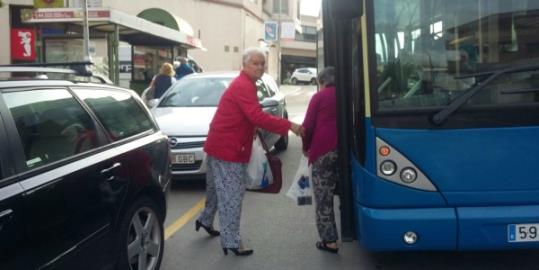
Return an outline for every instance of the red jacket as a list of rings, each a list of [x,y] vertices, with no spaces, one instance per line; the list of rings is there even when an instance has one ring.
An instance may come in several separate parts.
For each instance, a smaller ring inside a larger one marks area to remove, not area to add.
[[[215,114],[210,125],[208,136],[204,145],[204,149],[207,154],[219,159],[230,162],[244,163],[248,163],[250,158],[255,128],[258,127],[277,134],[286,135],[291,125],[288,120],[276,117],[266,113],[262,109],[257,98],[256,87],[254,83],[246,73],[241,72],[238,78],[234,79],[223,95],[220,100]]]

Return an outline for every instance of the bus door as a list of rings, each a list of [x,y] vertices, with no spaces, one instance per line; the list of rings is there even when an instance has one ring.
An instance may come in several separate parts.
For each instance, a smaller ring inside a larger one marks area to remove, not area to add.
[[[353,193],[353,187],[350,164],[364,161],[363,147],[364,129],[363,119],[365,115],[363,83],[363,61],[361,33],[361,22],[360,17],[362,9],[362,1],[356,0],[335,1],[323,0],[323,16],[324,62],[325,66],[334,66],[336,70],[337,104],[339,147],[338,145],[340,180],[337,191],[340,195],[341,231],[343,241],[351,241],[356,238],[355,231],[355,217]]]

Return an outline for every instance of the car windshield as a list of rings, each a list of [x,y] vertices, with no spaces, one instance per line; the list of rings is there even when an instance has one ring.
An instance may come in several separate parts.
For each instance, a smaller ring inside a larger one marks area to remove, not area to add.
[[[195,78],[186,78],[173,85],[171,89],[167,92],[158,106],[159,107],[216,107],[223,93],[233,79],[232,77],[219,77],[215,78],[207,77],[197,77]]]
[[[467,90],[480,83],[485,77],[482,72],[518,66],[524,63],[535,63],[539,57],[538,37],[539,24],[535,23],[539,15],[539,1],[525,0],[456,0],[452,1],[438,0],[375,0],[374,5],[374,42],[376,54],[376,87],[372,94],[377,97],[377,111],[388,111],[404,109],[440,108],[446,106]],[[465,106],[521,105],[539,102],[536,92],[529,91],[519,91],[523,89],[535,89],[539,83],[539,70],[527,70],[520,72],[504,74],[491,83],[475,96],[467,101]],[[508,95],[507,90],[514,90]]]

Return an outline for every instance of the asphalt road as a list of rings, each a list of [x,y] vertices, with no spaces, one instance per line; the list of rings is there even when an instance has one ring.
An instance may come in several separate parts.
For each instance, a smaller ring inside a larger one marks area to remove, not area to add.
[[[360,248],[357,242],[343,243],[339,255],[318,251],[313,245],[318,239],[314,219],[314,206],[298,206],[285,195],[300,159],[301,141],[291,134],[288,150],[277,154],[283,162],[283,172],[284,184],[280,194],[266,194],[247,192],[244,200],[241,227],[241,233],[244,244],[254,249],[254,255],[246,257],[237,257],[233,255],[224,256],[220,246],[219,238],[211,238],[204,232],[194,230],[194,221],[203,205],[204,193],[204,184],[199,181],[175,182],[170,197],[167,221],[167,238],[165,246],[165,254],[161,269],[254,269],[258,270],[275,269],[304,269],[308,270],[337,269],[426,269],[490,269],[539,269],[539,251],[458,252],[373,253]],[[285,86],[281,89],[287,96],[289,118],[293,121],[301,123],[309,100],[316,90],[316,86]],[[218,228],[217,218],[215,224]]]

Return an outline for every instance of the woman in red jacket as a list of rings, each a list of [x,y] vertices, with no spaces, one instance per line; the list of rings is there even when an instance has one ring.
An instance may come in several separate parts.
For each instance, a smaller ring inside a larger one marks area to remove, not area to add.
[[[239,256],[251,255],[253,251],[242,246],[239,232],[242,200],[245,190],[244,180],[246,172],[246,166],[249,161],[256,126],[274,133],[286,135],[289,129],[297,135],[303,134],[303,128],[299,125],[263,112],[257,98],[255,82],[263,76],[265,65],[265,55],[263,51],[257,48],[250,48],[243,52],[241,73],[230,85],[221,97],[217,110],[211,123],[204,149],[207,155],[208,171],[206,175],[207,192],[205,208],[196,222],[196,230],[202,227],[212,236],[221,235],[221,242],[224,253],[228,255],[228,250]],[[221,233],[213,229],[213,220],[217,210],[219,210],[219,220]]]

